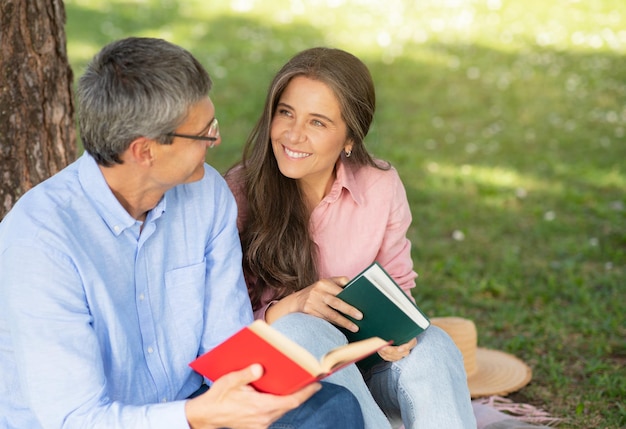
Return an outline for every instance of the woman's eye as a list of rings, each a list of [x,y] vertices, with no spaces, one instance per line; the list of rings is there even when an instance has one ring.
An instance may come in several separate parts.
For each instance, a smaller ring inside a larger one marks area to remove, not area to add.
[[[314,126],[319,127],[323,127],[324,125],[324,123],[318,120],[313,120],[312,123]]]
[[[279,115],[284,116],[291,116],[291,112],[285,109],[279,109],[278,112]]]

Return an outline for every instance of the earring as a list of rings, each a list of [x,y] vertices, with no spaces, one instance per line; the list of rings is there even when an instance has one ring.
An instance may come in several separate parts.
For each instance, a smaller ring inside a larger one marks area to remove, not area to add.
[[[351,155],[352,151],[350,150],[346,150],[345,153],[345,154],[348,159]]]

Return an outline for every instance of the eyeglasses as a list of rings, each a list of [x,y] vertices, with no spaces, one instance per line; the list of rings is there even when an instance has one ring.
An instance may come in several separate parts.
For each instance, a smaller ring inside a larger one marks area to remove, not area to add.
[[[202,135],[192,135],[173,133],[169,133],[165,135],[174,137],[178,137],[196,140],[200,140],[214,142],[218,140],[220,135],[219,132],[219,126],[217,118],[214,118],[209,125],[208,129],[206,133]]]

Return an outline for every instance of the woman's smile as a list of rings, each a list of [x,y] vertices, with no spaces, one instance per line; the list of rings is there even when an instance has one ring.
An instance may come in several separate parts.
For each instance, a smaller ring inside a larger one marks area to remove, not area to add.
[[[300,159],[308,157],[312,154],[311,153],[296,151],[290,150],[290,149],[283,145],[284,150],[286,155],[290,158],[296,159]]]

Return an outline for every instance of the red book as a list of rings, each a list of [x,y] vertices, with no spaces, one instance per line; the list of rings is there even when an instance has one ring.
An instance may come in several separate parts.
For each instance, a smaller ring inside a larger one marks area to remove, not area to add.
[[[255,363],[262,364],[264,371],[263,376],[251,384],[259,391],[279,395],[290,394],[311,383],[322,379],[344,367],[376,352],[391,343],[376,337],[370,338],[340,346],[326,353],[319,361],[305,349],[288,338],[260,319],[243,328],[225,341],[189,364],[194,370],[213,381],[228,373],[242,369]]]

